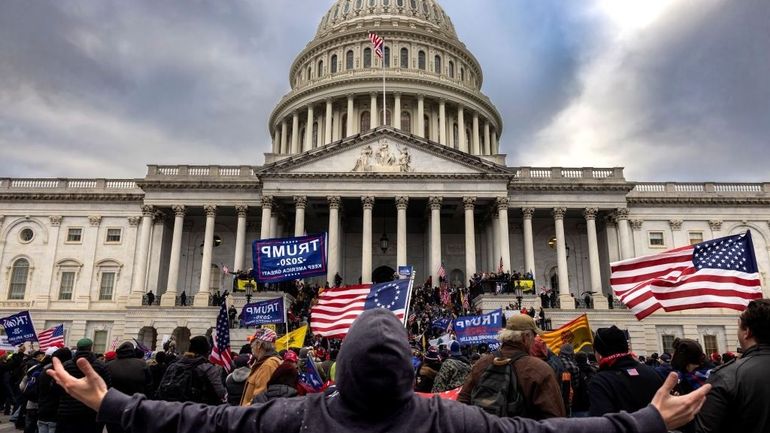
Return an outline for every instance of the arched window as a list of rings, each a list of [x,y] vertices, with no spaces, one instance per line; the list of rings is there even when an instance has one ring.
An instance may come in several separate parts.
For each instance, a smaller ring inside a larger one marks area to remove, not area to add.
[[[404,0],[397,0],[397,3],[396,3],[399,8],[403,7],[404,5]]]
[[[331,73],[333,74],[337,72],[338,68],[338,59],[336,54],[331,56]]]
[[[365,48],[364,51],[364,68],[371,68],[372,64],[372,52],[371,48]]]
[[[454,63],[451,61],[449,61],[448,64],[448,73],[450,78],[454,78],[455,75],[454,70]]]
[[[423,134],[424,132],[424,138],[429,139],[430,139],[430,128],[431,124],[430,122],[430,118],[427,114],[424,117],[424,129]]]
[[[10,300],[15,300],[24,299],[26,290],[30,267],[27,259],[21,258],[14,263],[12,267],[10,287],[8,298]]]
[[[383,6],[388,7],[390,4],[390,0],[383,0]]]
[[[464,68],[461,67],[460,70],[460,79],[461,81],[465,81],[465,77]]]
[[[368,131],[371,127],[371,118],[370,113],[369,111],[365,111],[361,113],[360,124],[360,130],[361,132]]]
[[[425,52],[421,50],[421,51],[418,52],[418,68],[421,70],[426,70],[426,56]]]
[[[442,64],[441,57],[437,55],[436,55],[434,59],[434,72],[438,74],[440,74],[442,71]]]
[[[318,146],[318,130],[319,126],[318,122],[314,122],[313,125],[313,130],[312,128],[313,133],[312,144],[313,148],[317,148]]]
[[[368,0],[368,3],[369,7],[374,7],[375,5],[375,0]]]
[[[412,10],[417,10],[417,7],[416,0],[410,0],[410,5]]]
[[[402,111],[401,118],[401,130],[407,133],[411,133],[412,132],[411,123],[411,117],[410,113],[406,111]]]
[[[359,10],[361,9],[363,4],[363,0],[356,0],[355,10]]]
[[[352,50],[349,50],[346,54],[346,69],[348,70],[353,69],[354,61],[354,54]]]
[[[341,138],[343,138],[347,137],[348,133],[347,128],[347,113],[346,113],[342,115],[341,124],[341,129],[342,135],[341,133]]]
[[[453,126],[453,140],[455,148],[459,148],[459,129],[457,124],[455,123]]]
[[[409,66],[409,50],[406,48],[402,48],[400,52],[400,67],[403,68],[408,68]]]
[[[312,78],[312,70],[311,66],[308,66],[307,69],[307,81],[310,81]]]
[[[384,63],[386,68],[389,68],[390,66],[390,48],[386,46],[385,48],[384,46]]]
[[[387,110],[386,113],[386,125],[388,126],[392,126],[392,114],[390,110]],[[377,119],[381,119],[382,117],[382,110],[379,111],[379,116],[381,116]]]
[[[322,60],[318,62],[317,75],[319,78],[323,75],[323,60]]]

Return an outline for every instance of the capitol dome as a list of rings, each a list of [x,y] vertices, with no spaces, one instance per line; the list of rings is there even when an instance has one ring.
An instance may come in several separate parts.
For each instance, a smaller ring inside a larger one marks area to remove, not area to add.
[[[479,62],[459,39],[451,21],[436,0],[337,0],[321,19],[315,36],[297,56],[290,67],[289,78],[291,89],[276,106],[269,120],[269,128],[273,143],[272,153],[267,155],[269,161],[300,154],[384,126],[467,153],[497,162],[505,161],[499,150],[499,138],[502,132],[502,120],[494,104],[481,92],[483,73]],[[368,36],[372,31],[384,39],[384,59],[376,57]],[[385,100],[383,104],[383,76],[385,80]]]

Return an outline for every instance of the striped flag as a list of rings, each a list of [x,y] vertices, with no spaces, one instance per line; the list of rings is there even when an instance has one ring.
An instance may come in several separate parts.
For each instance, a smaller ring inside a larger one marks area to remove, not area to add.
[[[444,265],[442,261],[438,270],[438,274],[439,280],[440,282],[446,280],[446,270]]]
[[[469,299],[470,293],[464,293],[461,288],[461,290],[460,294],[461,298],[462,308],[466,311],[470,311]]]
[[[214,364],[221,365],[229,373],[232,366],[232,359],[230,349],[230,340],[229,325],[226,300],[221,304],[216,324],[216,332],[212,335],[213,341],[212,350],[208,360]]]
[[[317,304],[311,308],[311,315],[310,320],[313,333],[328,337],[345,337],[352,323],[363,311],[378,308],[385,308],[393,312],[404,323],[406,319],[406,312],[411,297],[412,279],[405,279],[382,283],[358,285],[327,289],[319,296]]]
[[[369,32],[369,39],[372,43],[374,47],[374,51],[377,56],[381,59],[383,58],[383,51],[384,39],[379,36],[373,32]]]
[[[44,351],[49,348],[54,347],[60,348],[64,346],[64,332],[63,324],[58,325],[40,332],[37,337],[40,350]]]
[[[668,312],[700,308],[728,308],[743,311],[751,300],[761,298],[762,294],[759,275],[750,232],[716,239],[667,251],[659,254],[640,257],[612,263],[610,283],[616,296],[641,320],[661,308]]]

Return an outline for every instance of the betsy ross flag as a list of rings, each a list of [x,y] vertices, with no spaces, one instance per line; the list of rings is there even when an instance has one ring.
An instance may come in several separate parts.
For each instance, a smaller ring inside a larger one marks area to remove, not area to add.
[[[381,59],[383,58],[383,51],[384,39],[379,36],[375,33],[371,32],[369,34],[369,39],[372,43],[374,47],[374,51],[377,56]]]
[[[37,335],[40,350],[44,351],[49,348],[54,347],[60,348],[64,346],[64,332],[63,323],[53,327],[42,331]]]
[[[328,337],[344,337],[355,319],[365,310],[383,308],[390,310],[404,323],[406,319],[408,307],[412,289],[412,279],[404,279],[384,283],[357,285],[327,289],[319,296],[317,304],[311,308],[311,326],[313,333]]]
[[[209,356],[209,361],[214,364],[222,366],[229,373],[232,365],[232,359],[230,351],[230,340],[228,314],[226,304],[223,300],[221,305],[216,324],[216,331],[213,336],[213,341],[212,350]]]
[[[762,297],[760,280],[750,232],[746,233],[725,237],[667,251],[659,254],[630,259],[612,263],[610,282],[616,296],[641,320],[661,308],[668,312],[700,308],[728,308],[743,311],[750,301]]]

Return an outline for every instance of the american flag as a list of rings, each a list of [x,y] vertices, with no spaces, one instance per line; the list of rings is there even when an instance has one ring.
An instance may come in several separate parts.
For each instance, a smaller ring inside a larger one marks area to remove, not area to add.
[[[668,312],[699,308],[728,308],[743,311],[751,300],[761,298],[762,294],[759,275],[750,232],[720,238],[656,254],[612,263],[611,285],[616,296],[641,320],[661,308]]]
[[[465,311],[469,311],[470,310],[469,299],[470,293],[464,293],[461,289],[460,295],[462,299],[462,307]]]
[[[500,258],[498,270],[498,273],[503,273],[504,271],[504,265],[502,255]]]
[[[440,282],[446,280],[446,270],[444,265],[443,262],[442,262],[438,270],[439,283]]]
[[[231,370],[232,360],[230,349],[230,339],[228,315],[227,311],[226,302],[222,302],[216,324],[216,331],[213,337],[213,345],[211,353],[209,357],[210,362],[214,364],[220,365],[228,372]]]
[[[372,43],[374,47],[375,54],[381,59],[383,58],[383,51],[384,39],[379,36],[375,33],[371,32],[369,34],[369,39]]]
[[[40,350],[44,351],[49,348],[54,347],[60,348],[64,346],[64,332],[63,323],[53,327],[42,331],[37,335]]]
[[[352,323],[363,311],[378,308],[384,308],[393,312],[404,323],[412,289],[412,279],[404,279],[384,283],[357,285],[327,289],[319,296],[317,304],[311,308],[311,316],[310,320],[313,333],[328,337],[345,337]]]
[[[440,295],[442,304],[449,306],[451,305],[451,295],[448,286],[446,282],[442,282],[440,288]]]

